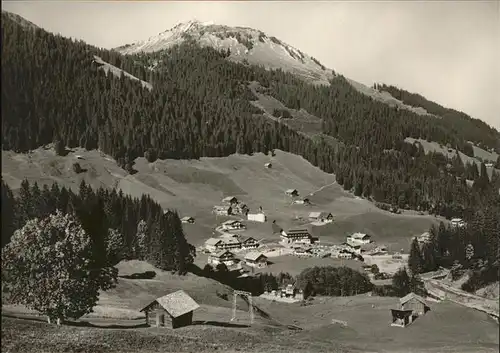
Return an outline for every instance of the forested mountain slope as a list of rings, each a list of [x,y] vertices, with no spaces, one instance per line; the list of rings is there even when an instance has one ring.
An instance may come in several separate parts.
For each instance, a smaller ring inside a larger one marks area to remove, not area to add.
[[[499,134],[478,125],[479,132],[469,136],[465,125],[455,126],[450,119],[437,119],[387,105],[360,93],[341,74],[332,78],[330,85],[312,85],[292,73],[226,60],[231,55],[231,51],[199,46],[195,40],[186,40],[165,50],[124,56],[114,51],[103,50],[37,29],[27,30],[2,12],[2,134],[2,148],[23,152],[58,140],[69,146],[80,146],[90,149],[99,149],[117,159],[120,164],[132,173],[134,158],[145,155],[150,162],[158,158],[190,159],[205,156],[227,156],[234,153],[264,152],[279,149],[300,155],[326,172],[336,174],[338,183],[357,195],[405,207],[427,210],[448,216],[466,216],[486,203],[498,202],[499,177],[495,172],[490,181],[486,174],[472,171],[458,157],[451,161],[439,154],[425,154],[420,145],[404,143],[406,137],[420,137],[455,147],[468,155],[472,149],[469,140],[488,148],[496,148],[492,136]],[[327,143],[309,138],[278,122],[266,118],[251,102],[257,99],[249,88],[249,83],[258,81],[265,91],[291,109],[302,109],[322,119],[323,133],[339,139],[345,145],[336,150]],[[153,85],[153,90],[145,89],[140,81],[106,74],[93,56]],[[465,182],[468,174],[474,177],[474,188],[469,188]]]

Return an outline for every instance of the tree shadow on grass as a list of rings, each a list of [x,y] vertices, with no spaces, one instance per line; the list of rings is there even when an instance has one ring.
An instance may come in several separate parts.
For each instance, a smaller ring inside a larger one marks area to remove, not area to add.
[[[65,321],[63,325],[78,327],[100,328],[101,329],[129,329],[146,328],[150,326],[146,323],[136,324],[131,325],[109,324],[110,325],[93,323],[86,321]]]
[[[150,326],[145,323],[136,323],[128,325],[124,324],[100,324],[92,323],[88,321],[79,321],[67,320],[63,322],[62,321],[61,326],[84,327],[92,328],[109,329],[128,329],[145,328]],[[15,315],[2,313],[2,317],[6,317],[20,320],[33,321],[48,324],[46,316],[24,315]],[[57,326],[55,322],[54,322],[49,325]],[[101,319],[103,320],[116,321],[111,319]],[[129,320],[132,322],[135,320]]]
[[[205,325],[221,327],[238,328],[247,328],[251,326],[249,325],[239,324],[235,324],[226,322],[208,321],[193,321],[192,325]]]

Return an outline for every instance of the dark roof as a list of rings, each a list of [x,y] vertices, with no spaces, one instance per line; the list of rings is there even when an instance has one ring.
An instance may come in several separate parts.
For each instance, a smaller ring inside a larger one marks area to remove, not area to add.
[[[182,290],[180,290],[173,293],[158,298],[146,306],[145,308],[141,309],[141,312],[144,311],[154,303],[156,302],[168,312],[171,316],[175,318],[197,309],[200,307],[187,293]]]

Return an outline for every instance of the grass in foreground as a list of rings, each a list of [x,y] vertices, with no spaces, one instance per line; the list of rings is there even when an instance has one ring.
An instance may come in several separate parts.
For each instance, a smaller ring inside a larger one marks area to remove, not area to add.
[[[284,352],[315,352],[346,353],[352,351],[339,347],[335,344],[310,344],[306,346],[294,341],[292,331],[279,331],[275,328],[262,326],[249,328],[231,328],[206,325],[199,325],[173,330],[162,328],[107,329],[92,327],[57,326],[35,321],[2,317],[2,351],[24,353],[32,352],[45,353],[63,353],[70,352],[87,353],[121,352],[125,353],[182,352],[196,352],[200,353],[217,352],[246,352],[250,353],[263,352],[273,353]]]

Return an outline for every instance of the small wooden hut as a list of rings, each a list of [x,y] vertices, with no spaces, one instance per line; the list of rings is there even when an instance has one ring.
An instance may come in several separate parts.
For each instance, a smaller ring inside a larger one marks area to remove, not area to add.
[[[199,306],[189,295],[182,290],[180,290],[156,299],[141,310],[146,316],[146,321],[148,325],[159,327],[161,326],[175,328],[191,325],[192,323],[193,313]]]
[[[430,307],[424,298],[412,292],[400,299],[401,310],[411,310],[413,316],[417,317],[423,315],[429,311]]]

